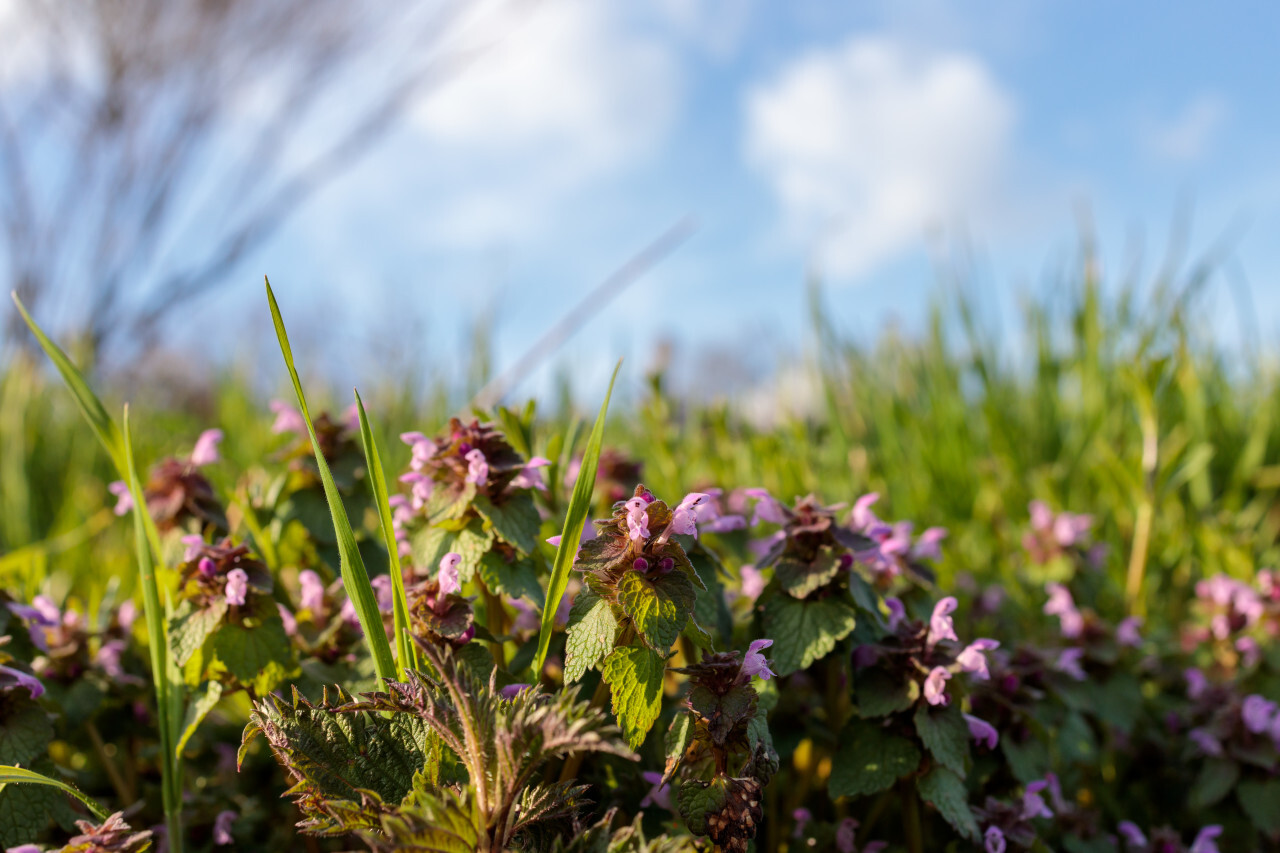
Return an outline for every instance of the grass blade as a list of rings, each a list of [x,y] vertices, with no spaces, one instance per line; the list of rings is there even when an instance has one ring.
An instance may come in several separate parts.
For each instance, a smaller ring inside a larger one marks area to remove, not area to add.
[[[611,378],[608,389],[584,451],[582,462],[568,507],[559,545],[556,552],[542,616],[537,652],[533,667],[535,675],[541,673],[554,627],[556,612],[567,585],[569,572],[575,557],[591,504],[599,457],[601,451],[606,415],[612,392],[622,362],[620,359]]]
[[[404,587],[397,541],[395,536],[386,480],[379,449],[359,393],[355,391],[355,396],[367,469],[379,517],[384,544],[388,551],[389,571],[392,580],[394,631],[396,642],[398,679],[404,682],[406,668],[420,669],[416,647],[409,634],[408,604]]]
[[[32,784],[48,786],[58,788],[83,803],[99,821],[105,820],[109,815],[108,811],[91,798],[68,784],[27,769],[14,766],[0,765],[0,791],[7,784]]]
[[[331,514],[340,554],[340,569],[344,587],[353,604],[372,656],[381,687],[385,687],[385,682],[397,678],[396,665],[383,628],[382,618],[377,606],[376,597],[360,554],[348,516],[328,465],[322,453],[307,406],[279,308],[268,280],[266,290],[278,340],[308,432]]]

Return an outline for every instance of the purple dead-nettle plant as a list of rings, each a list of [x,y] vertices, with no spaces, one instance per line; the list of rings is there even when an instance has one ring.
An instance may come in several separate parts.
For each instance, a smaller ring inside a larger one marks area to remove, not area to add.
[[[1054,513],[1045,502],[1036,500],[1030,503],[1029,510],[1031,529],[1023,536],[1023,546],[1033,563],[1044,565],[1064,557],[1076,560],[1082,565],[1097,566],[1101,564],[1106,554],[1104,545],[1089,546],[1088,539],[1093,523],[1092,516],[1067,512]]]
[[[1217,840],[1223,834],[1223,827],[1218,825],[1205,826],[1198,831],[1189,845],[1185,845],[1180,834],[1171,828],[1163,827],[1151,831],[1149,836],[1132,821],[1121,821],[1117,826],[1117,833],[1123,841],[1118,849],[1125,853],[1220,853]]]
[[[475,634],[474,615],[470,599],[462,597],[458,566],[462,559],[460,554],[450,552],[440,559],[437,574],[419,580],[406,590],[412,631],[415,637],[430,643],[465,646]]]
[[[1263,570],[1257,574],[1254,586],[1221,574],[1199,581],[1195,588],[1196,596],[1195,619],[1183,626],[1181,639],[1184,648],[1203,650],[1213,668],[1225,674],[1254,669],[1262,659],[1262,650],[1280,631],[1280,591],[1276,586],[1274,572]]]
[[[888,523],[878,518],[870,508],[880,497],[878,493],[869,493],[856,500],[850,515],[850,527],[870,540],[870,546],[859,550],[856,555],[860,563],[865,564],[872,573],[877,587],[883,591],[891,589],[900,577],[932,582],[934,573],[923,564],[924,560],[938,561],[941,557],[940,543],[947,535],[946,528],[928,527],[917,539],[912,539],[913,524],[908,521]]]
[[[208,526],[219,531],[228,530],[225,512],[210,483],[200,469],[220,460],[218,446],[224,436],[221,430],[209,429],[200,434],[189,456],[166,458],[153,467],[143,489],[148,510],[161,531],[185,527],[191,522],[201,528]],[[107,487],[116,498],[115,513],[123,516],[134,507],[133,499],[124,481],[114,481]]]

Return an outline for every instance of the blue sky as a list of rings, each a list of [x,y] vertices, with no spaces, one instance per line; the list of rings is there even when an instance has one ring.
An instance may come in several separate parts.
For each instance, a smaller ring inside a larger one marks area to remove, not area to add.
[[[1042,287],[1073,257],[1082,206],[1090,210],[1107,269],[1119,269],[1136,240],[1154,270],[1180,203],[1192,207],[1192,255],[1244,216],[1247,226],[1234,255],[1251,284],[1255,320],[1268,346],[1280,329],[1280,301],[1272,284],[1280,273],[1280,114],[1274,107],[1280,8],[1272,4],[1065,3],[775,3],[708,0],[605,4],[554,0],[515,17],[481,6],[469,31],[492,48],[470,71],[418,105],[399,131],[296,216],[274,241],[245,265],[244,280],[205,309],[239,316],[262,309],[258,273],[268,272],[286,311],[305,323],[340,315],[351,319],[339,360],[349,378],[366,379],[374,364],[355,355],[407,340],[446,377],[475,317],[493,310],[497,366],[509,363],[595,284],[675,220],[690,214],[699,224],[693,239],[613,303],[556,358],[587,386],[598,383],[621,354],[638,377],[659,339],[676,338],[687,370],[713,349],[745,353],[756,368],[804,350],[807,272],[822,276],[836,322],[869,341],[888,323],[919,329],[937,285],[939,258],[972,257],[975,286],[996,317],[1012,312],[1020,293]],[[1208,303],[1222,335],[1236,335],[1236,311],[1224,294]]]

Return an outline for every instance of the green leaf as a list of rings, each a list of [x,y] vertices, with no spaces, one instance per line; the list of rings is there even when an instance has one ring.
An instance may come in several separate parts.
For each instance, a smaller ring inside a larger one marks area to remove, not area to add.
[[[486,587],[492,592],[504,594],[513,598],[523,597],[540,606],[544,604],[544,593],[538,581],[536,569],[530,560],[518,557],[510,563],[499,550],[495,549],[485,553],[479,564],[480,575]]]
[[[963,781],[960,776],[939,765],[935,765],[929,772],[917,780],[916,787],[922,799],[936,807],[946,821],[965,839],[976,842],[980,839],[979,828],[968,802],[968,795]]]
[[[434,572],[445,555],[450,552],[457,553],[462,558],[458,565],[459,581],[464,584],[472,580],[484,556],[490,552],[494,537],[492,531],[483,529],[479,520],[475,520],[458,530],[437,526],[425,527],[413,535],[412,542],[413,559],[416,565]]]
[[[968,727],[958,706],[954,704],[940,707],[921,704],[914,715],[915,728],[926,748],[941,765],[963,776],[969,751],[969,738]]]
[[[574,600],[569,615],[565,651],[565,672],[564,679],[566,684],[577,682],[586,671],[600,662],[613,648],[616,641],[619,625],[611,604],[594,593],[584,588]]]
[[[496,504],[483,494],[478,494],[473,503],[474,508],[484,517],[500,539],[515,548],[524,556],[532,554],[537,548],[541,521],[531,495],[525,490],[507,496],[501,503]]]
[[[854,680],[855,697],[859,716],[866,718],[886,716],[909,708],[917,701],[919,688],[916,682],[905,674],[897,677],[879,669],[867,669],[855,675]]]
[[[688,621],[681,635],[691,640],[699,649],[708,652],[715,652],[713,637],[709,632],[701,626],[695,618],[691,616]]]
[[[840,735],[838,752],[833,762],[828,786],[831,797],[869,795],[888,789],[901,777],[916,770],[920,763],[921,753],[912,741],[888,731],[878,724],[867,721],[855,720],[848,724]]]
[[[1071,762],[1094,763],[1098,756],[1098,745],[1093,731],[1083,716],[1075,712],[1069,712],[1057,732],[1057,745],[1063,760]]]
[[[55,787],[45,785],[13,784],[0,786],[0,849],[16,848],[23,844],[37,842],[55,821],[64,830],[74,829],[74,821],[85,818],[84,811],[72,805],[72,801]],[[46,773],[58,773],[56,769],[46,757],[35,767]]]
[[[1020,744],[1010,737],[1002,736],[999,742],[1000,748],[1004,755],[1015,778],[1024,785],[1042,778],[1051,768],[1050,756],[1044,742],[1034,736],[1028,738],[1025,742]]]
[[[92,814],[100,820],[104,820],[109,816],[109,812],[89,797],[68,784],[27,769],[13,766],[0,766],[0,792],[9,784],[25,784],[51,786],[60,790],[74,797],[86,806]]]
[[[47,713],[25,690],[10,690],[0,707],[0,764],[11,765],[28,765],[38,756],[45,754],[54,735],[54,730]]]
[[[590,507],[603,437],[606,411],[621,363],[620,359],[611,378],[610,384],[585,449],[578,475],[566,514],[547,592],[546,605],[543,610],[538,646],[533,668],[535,674],[541,673],[555,626],[555,614],[568,582],[568,575],[574,559]]]
[[[353,604],[367,644],[373,657],[380,681],[394,679],[397,673],[394,659],[384,631],[376,597],[359,551],[352,528],[329,466],[319,449],[320,445],[311,419],[277,302],[268,281],[266,291],[279,344],[312,445],[313,451],[328,503],[340,552],[340,568],[344,586]]]
[[[856,624],[856,612],[850,603],[835,595],[818,600],[799,601],[783,593],[772,598],[765,607],[763,617],[764,636],[775,640],[770,655],[774,671],[781,677],[806,668],[835,649],[836,644],[853,630]]]
[[[203,685],[203,689],[193,693],[185,714],[182,726],[182,732],[175,746],[175,754],[180,759],[183,751],[190,738],[194,735],[200,724],[221,698],[223,686],[219,681],[208,681]]]
[[[812,562],[804,563],[794,558],[785,556],[774,565],[775,576],[784,591],[794,597],[803,599],[835,578],[841,567],[840,555],[830,546],[822,548]]]
[[[690,616],[696,596],[693,586],[686,576],[674,571],[649,577],[637,571],[626,571],[616,583],[618,602],[637,630],[650,646],[661,653],[666,653],[682,632]]]
[[[1226,758],[1209,758],[1202,767],[1189,792],[1189,805],[1195,809],[1209,808],[1223,799],[1235,786],[1240,776],[1240,768],[1237,762]]]
[[[355,395],[363,448],[375,505],[377,509],[384,546],[388,555],[388,572],[392,580],[394,632],[396,643],[397,678],[404,682],[406,669],[421,669],[416,646],[409,632],[408,606],[399,553],[399,544],[396,539],[385,474],[378,445],[358,391],[354,391]]]
[[[670,781],[678,769],[687,749],[692,741],[694,726],[693,715],[686,709],[679,709],[674,716],[664,738],[665,765],[664,770],[664,781]]]
[[[254,609],[252,625],[233,622],[225,624],[213,634],[208,649],[212,657],[243,685],[252,686],[258,695],[266,695],[297,668],[292,656],[292,647],[274,602],[266,596],[258,596]],[[211,669],[217,668],[213,660],[205,664]],[[380,622],[376,629],[380,634],[383,630]]]
[[[680,785],[675,791],[678,809],[690,832],[696,835],[708,835],[710,829],[707,823],[708,815],[717,815],[723,811],[728,801],[729,795],[728,787],[729,777],[719,775],[710,781],[692,780]]]
[[[228,610],[228,604],[225,599],[219,599],[212,606],[204,608],[196,608],[189,602],[183,602],[176,612],[170,626],[170,642],[175,663],[181,667],[185,667],[195,654],[199,652],[208,638],[217,630]],[[197,679],[196,683],[204,679]]]
[[[724,588],[720,578],[720,561],[697,541],[686,550],[688,559],[701,581],[704,588],[698,591],[693,615],[701,625],[716,630],[724,642],[728,643],[732,635],[732,616],[725,601]]]
[[[665,659],[651,649],[640,644],[616,648],[604,661],[602,673],[612,692],[612,710],[632,749],[639,748],[660,712],[665,668]]]
[[[1235,792],[1241,806],[1255,827],[1264,834],[1274,836],[1280,832],[1280,780],[1272,779],[1265,781],[1247,781],[1240,784]]]

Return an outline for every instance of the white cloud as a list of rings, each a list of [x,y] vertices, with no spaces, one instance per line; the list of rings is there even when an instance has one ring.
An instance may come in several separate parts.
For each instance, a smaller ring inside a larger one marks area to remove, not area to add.
[[[1147,128],[1143,140],[1149,152],[1165,160],[1184,163],[1199,159],[1205,152],[1227,116],[1227,107],[1221,98],[1210,95],[1201,95],[1188,103],[1179,115],[1166,123],[1157,123]]]
[[[927,52],[884,37],[853,39],[837,50],[808,52],[783,69],[775,78],[750,90],[746,103],[746,150],[749,161],[765,176],[779,199],[791,235],[808,244],[827,275],[852,278],[893,257],[917,241],[927,229],[957,216],[980,212],[994,194],[1015,113],[1011,101],[977,58],[964,54]]]

